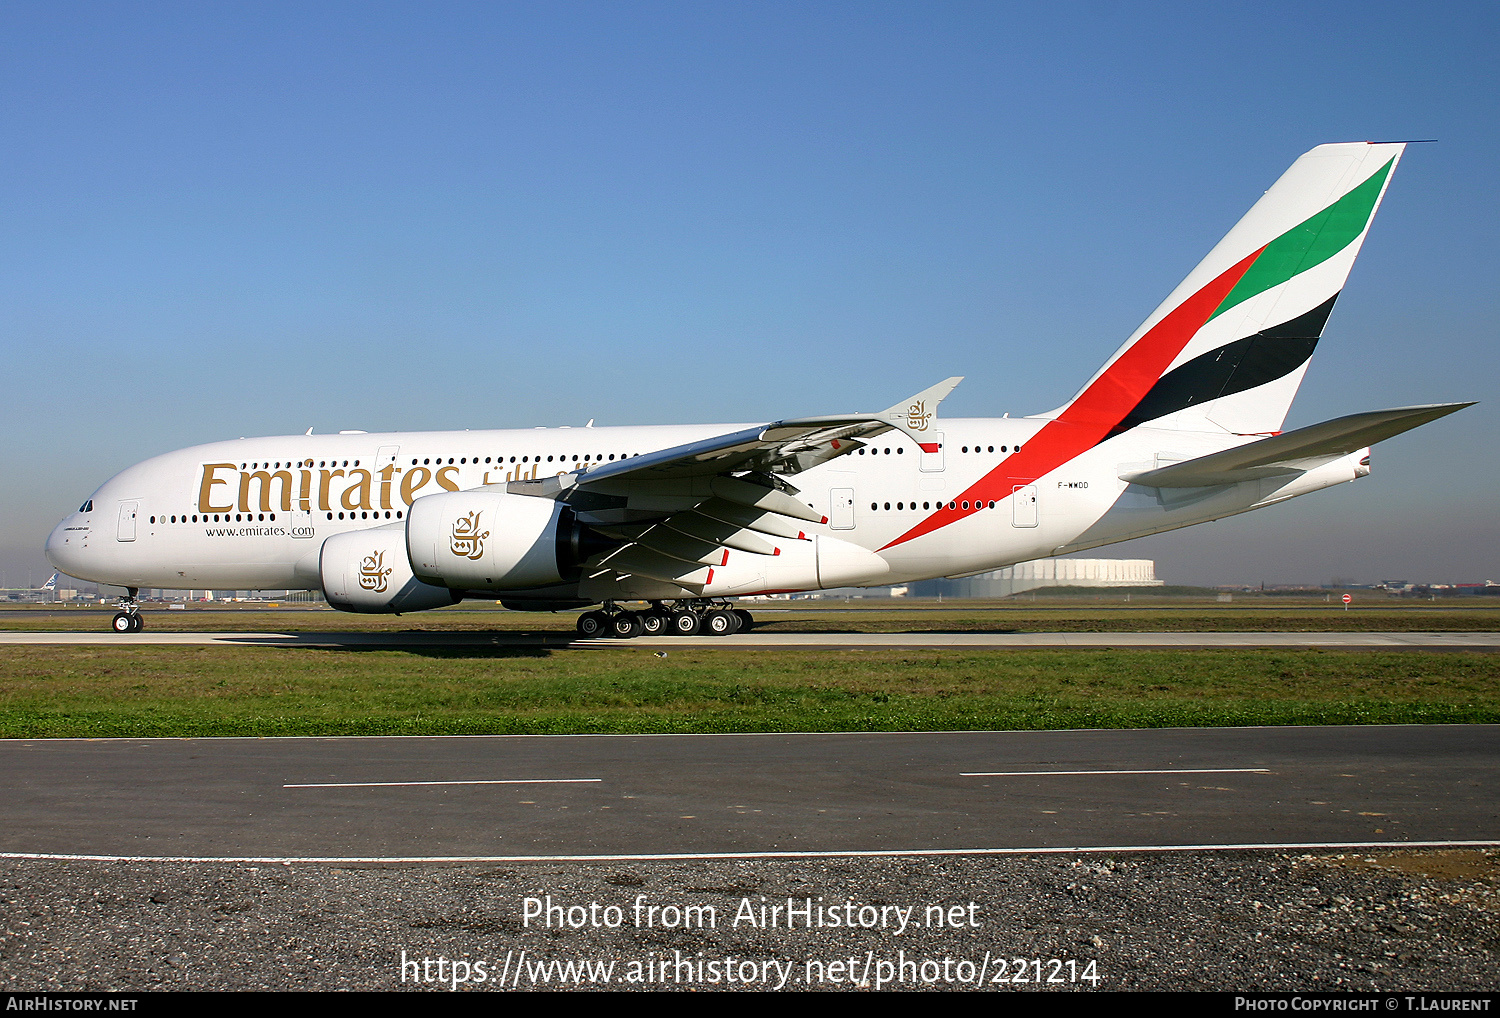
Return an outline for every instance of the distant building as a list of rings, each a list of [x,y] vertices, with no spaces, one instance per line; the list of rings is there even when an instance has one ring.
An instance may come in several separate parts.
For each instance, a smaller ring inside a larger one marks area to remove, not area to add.
[[[996,598],[1048,587],[1161,587],[1165,582],[1155,577],[1154,560],[1048,558],[1019,563],[1005,568],[968,577],[924,581],[910,584],[912,597],[955,597]]]

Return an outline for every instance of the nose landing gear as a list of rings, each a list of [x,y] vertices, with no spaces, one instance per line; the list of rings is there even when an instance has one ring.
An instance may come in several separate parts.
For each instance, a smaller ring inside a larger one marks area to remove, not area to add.
[[[136,598],[140,588],[127,588],[128,594],[118,599],[116,606],[120,611],[115,614],[112,620],[112,629],[118,633],[142,632],[144,624],[139,605]]]

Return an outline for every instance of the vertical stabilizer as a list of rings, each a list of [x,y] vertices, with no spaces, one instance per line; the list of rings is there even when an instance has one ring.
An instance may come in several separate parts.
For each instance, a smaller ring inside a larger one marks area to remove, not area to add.
[[[1100,439],[1140,425],[1260,435],[1278,431],[1403,150],[1402,144],[1346,143],[1319,146],[1298,159],[1066,406],[1048,416],[1100,431]]]
[[[913,540],[983,507],[1028,491],[1038,479],[1113,436],[1141,426],[1245,435],[1278,433],[1319,338],[1405,145],[1353,143],[1319,146],[1298,159],[1066,406],[1039,417],[1048,422],[955,500],[960,507],[927,517],[886,547]]]

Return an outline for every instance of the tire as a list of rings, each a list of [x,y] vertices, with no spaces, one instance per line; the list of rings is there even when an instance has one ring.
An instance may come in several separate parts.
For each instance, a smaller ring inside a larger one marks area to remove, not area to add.
[[[144,617],[138,613],[131,616],[132,632],[141,632],[144,627]]]
[[[666,635],[669,631],[669,617],[664,613],[655,610],[641,613],[639,617],[643,636],[655,636]]]
[[[703,620],[703,627],[708,635],[717,636],[723,636],[732,635],[736,629],[734,617],[727,611],[716,609],[705,613]]]
[[[671,635],[682,636],[693,636],[699,633],[701,625],[698,615],[690,611],[674,612],[669,621],[669,628]]]
[[[112,624],[113,630],[118,633],[126,633],[135,631],[135,627],[131,616],[123,612],[119,612],[113,617]]]
[[[579,635],[585,638],[600,638],[607,635],[609,626],[609,618],[605,613],[598,611],[591,611],[585,613],[578,618],[576,628]]]
[[[631,639],[639,635],[643,629],[639,615],[633,612],[618,612],[610,619],[610,635],[618,639]]]
[[[740,624],[739,632],[744,633],[748,633],[753,629],[754,621],[752,614],[746,609],[733,609],[733,614],[737,616],[740,620]]]

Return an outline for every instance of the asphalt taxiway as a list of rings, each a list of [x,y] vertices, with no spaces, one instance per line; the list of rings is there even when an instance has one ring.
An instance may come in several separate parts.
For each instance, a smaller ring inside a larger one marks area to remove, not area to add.
[[[756,650],[799,649],[959,648],[963,649],[1082,648],[1206,649],[1211,648],[1308,648],[1428,651],[1500,651],[1500,632],[1208,632],[1026,633],[1004,632],[802,633],[757,632],[735,636],[641,637],[632,640],[584,639],[562,632],[457,631],[252,633],[242,632],[155,632],[149,629],[140,633],[86,632],[0,632],[0,646],[19,645],[129,646],[133,645],[194,646],[323,647],[357,649],[420,647],[532,647],[574,649],[719,647]]]
[[[1013,852],[1108,848],[1500,843],[1500,725],[936,733],[105,740],[14,740],[0,742],[8,793],[0,801],[0,854],[106,858],[396,860],[619,858],[808,854]]]

